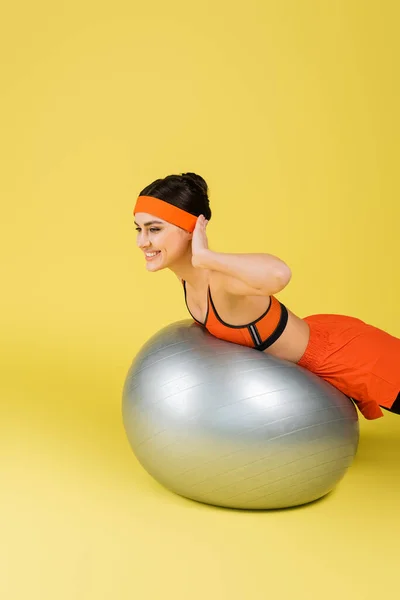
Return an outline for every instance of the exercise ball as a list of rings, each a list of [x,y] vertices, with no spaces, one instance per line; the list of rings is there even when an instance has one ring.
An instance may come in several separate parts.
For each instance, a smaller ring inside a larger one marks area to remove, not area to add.
[[[136,457],[146,471],[165,487],[181,496],[212,505],[244,509],[272,509],[295,506],[311,502],[329,493],[343,477],[355,457],[359,438],[358,414],[351,400],[325,381],[295,364],[275,358],[263,352],[217,339],[191,320],[183,320],[165,327],[148,340],[133,361],[124,383],[122,403],[123,421],[128,440]]]

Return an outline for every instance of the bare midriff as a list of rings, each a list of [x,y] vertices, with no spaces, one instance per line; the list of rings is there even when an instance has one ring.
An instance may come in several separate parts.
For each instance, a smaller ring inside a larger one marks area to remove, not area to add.
[[[300,318],[290,311],[288,309],[288,322],[284,331],[278,340],[267,349],[264,352],[273,356],[296,363],[299,361],[305,352],[310,338],[310,328],[306,321]]]

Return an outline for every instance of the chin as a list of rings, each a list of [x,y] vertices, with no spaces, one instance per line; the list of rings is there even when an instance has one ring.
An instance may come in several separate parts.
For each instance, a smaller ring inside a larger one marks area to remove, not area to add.
[[[149,272],[156,272],[164,269],[167,267],[163,264],[159,265],[157,265],[150,263],[146,263],[146,270]]]

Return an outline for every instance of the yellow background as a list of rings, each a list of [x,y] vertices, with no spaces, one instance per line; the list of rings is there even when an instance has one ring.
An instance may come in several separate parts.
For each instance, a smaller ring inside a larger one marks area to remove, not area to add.
[[[0,36],[1,74],[1,162],[0,429],[0,597],[5,600],[202,599],[355,599],[398,598],[400,417],[389,414],[377,422],[361,421],[361,443],[355,463],[334,493],[319,503],[295,510],[259,513],[215,509],[184,500],[163,489],[142,470],[129,449],[121,423],[120,406],[122,386],[132,358],[147,338],[167,323],[187,317],[179,284],[171,273],[148,274],[135,244],[132,210],[136,194],[154,179],[175,172],[196,171],[209,182],[213,214],[209,229],[210,246],[216,250],[240,252],[264,251],[280,255],[293,269],[293,281],[280,297],[301,316],[318,312],[337,312],[358,316],[400,336],[399,284],[399,11],[397,1],[249,0],[243,3],[224,0],[187,1],[25,2],[3,6]]]

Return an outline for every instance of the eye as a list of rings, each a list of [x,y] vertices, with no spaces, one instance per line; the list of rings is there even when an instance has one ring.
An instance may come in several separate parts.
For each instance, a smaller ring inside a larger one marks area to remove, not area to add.
[[[149,231],[153,233],[161,231],[161,229],[156,227],[152,227],[154,228],[149,228]],[[141,229],[140,227],[136,227],[135,229],[138,233],[139,231],[140,233]]]

